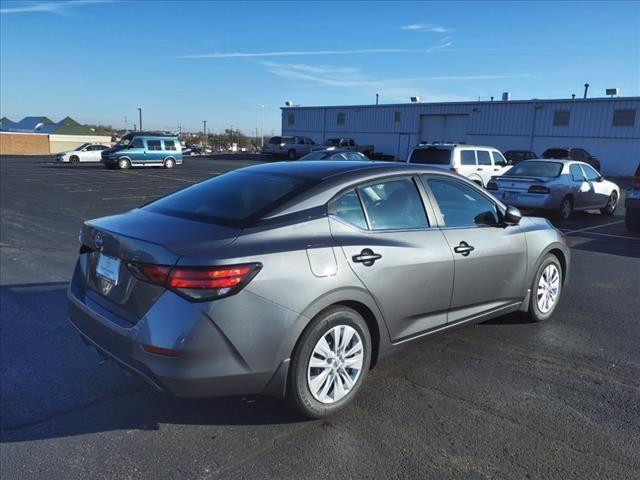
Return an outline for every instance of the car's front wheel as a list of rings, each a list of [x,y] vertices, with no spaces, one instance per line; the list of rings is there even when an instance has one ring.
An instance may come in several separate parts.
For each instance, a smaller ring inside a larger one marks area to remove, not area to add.
[[[531,297],[528,312],[530,318],[535,321],[544,321],[551,317],[557,306],[561,295],[563,281],[562,276],[562,268],[559,260],[554,254],[548,254],[543,260],[536,273],[532,286]]]
[[[75,155],[74,155],[70,157],[69,161],[70,163],[75,164],[79,163],[79,157]]]
[[[327,309],[312,320],[303,333],[292,355],[287,396],[297,410],[306,417],[319,418],[331,415],[348,405],[354,398],[364,382],[371,360],[371,337],[365,321],[354,309],[338,306]]]
[[[124,158],[122,158],[118,160],[117,164],[119,169],[127,169],[130,167],[130,163],[128,159]]]
[[[600,210],[603,215],[609,216],[613,215],[617,207],[618,203],[618,194],[616,191],[612,191],[612,192],[608,199],[605,207]]]

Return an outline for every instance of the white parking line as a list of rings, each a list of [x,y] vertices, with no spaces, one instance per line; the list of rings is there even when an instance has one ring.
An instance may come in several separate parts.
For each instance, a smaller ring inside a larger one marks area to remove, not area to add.
[[[565,231],[562,232],[566,235],[568,235],[576,233],[583,232],[591,230],[605,227],[619,224],[624,223],[624,220],[620,220],[618,221],[612,222],[605,224],[588,227],[580,229]]]
[[[640,241],[640,237],[632,237],[620,235],[611,234],[594,232],[585,232],[586,235],[594,235],[607,237],[618,238],[623,239]]]

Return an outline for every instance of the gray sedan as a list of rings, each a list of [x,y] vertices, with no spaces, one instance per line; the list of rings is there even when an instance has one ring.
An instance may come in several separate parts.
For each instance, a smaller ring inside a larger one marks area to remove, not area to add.
[[[335,413],[353,400],[375,363],[407,342],[516,311],[526,312],[535,322],[549,319],[557,306],[569,271],[570,254],[561,234],[544,219],[520,216],[517,209],[505,205],[474,184],[451,173],[418,165],[343,161],[264,164],[223,174],[126,213],[85,222],[80,235],[80,253],[68,291],[70,321],[87,343],[128,370],[136,372],[156,388],[181,396],[260,394],[288,397],[302,414],[316,418]]]
[[[564,160],[547,160],[538,159],[524,161],[511,168],[501,176],[492,178],[487,184],[487,190],[491,191],[497,198],[523,209],[541,209],[555,212],[560,219],[567,220],[574,211],[598,209],[605,215],[613,215],[617,207],[620,195],[619,187],[614,183],[607,180],[591,166],[583,162]]]

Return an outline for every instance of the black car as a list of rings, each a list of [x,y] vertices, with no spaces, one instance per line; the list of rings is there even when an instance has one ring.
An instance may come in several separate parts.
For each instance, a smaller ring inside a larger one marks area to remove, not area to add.
[[[547,159],[558,159],[580,161],[589,164],[599,172],[601,169],[600,161],[595,157],[582,148],[570,147],[561,147],[557,148],[549,148],[542,154],[542,158]]]
[[[539,157],[533,152],[525,150],[510,150],[505,152],[504,151],[504,156],[511,165],[515,165],[520,162],[526,160],[535,159]]]
[[[640,231],[640,164],[639,164],[632,182],[626,193],[625,206],[626,213],[625,214],[625,223],[628,229],[632,231]]]

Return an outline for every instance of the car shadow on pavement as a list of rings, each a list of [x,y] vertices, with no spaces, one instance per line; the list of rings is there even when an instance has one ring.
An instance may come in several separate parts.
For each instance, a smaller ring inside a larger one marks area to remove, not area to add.
[[[96,351],[85,345],[67,319],[66,282],[0,286],[2,313],[0,321],[0,374],[2,386],[0,390],[0,442],[25,441],[119,429],[155,430],[164,423],[194,425],[248,425],[283,424],[301,421],[282,400],[258,396],[193,399],[183,399],[157,392],[135,376],[128,375],[111,361],[101,366]]]

